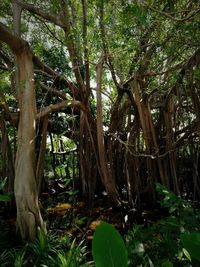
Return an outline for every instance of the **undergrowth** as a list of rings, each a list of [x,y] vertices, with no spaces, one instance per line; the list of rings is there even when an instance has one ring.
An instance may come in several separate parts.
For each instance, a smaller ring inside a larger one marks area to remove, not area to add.
[[[90,261],[85,265],[87,251],[85,246],[83,242],[76,243],[75,239],[72,241],[66,236],[61,237],[61,236],[55,234],[51,234],[45,235],[41,230],[37,237],[33,242],[29,242],[20,247],[5,251],[0,255],[0,267],[12,267],[10,266],[18,267],[23,267],[21,266],[30,267],[66,267],[82,267],[91,266]]]
[[[168,215],[161,219],[148,225],[139,225],[135,224],[125,237],[125,240],[129,256],[130,266],[144,266],[157,267],[159,266],[164,267],[179,266],[183,267],[190,266],[200,266],[200,262],[196,262],[196,259],[192,259],[190,255],[181,242],[181,236],[185,233],[196,233],[200,232],[200,209],[195,208],[195,204],[190,201],[186,201],[167,190],[164,186],[157,184],[156,189],[160,197],[160,207],[168,212]]]
[[[71,239],[67,236],[49,233],[46,235],[40,231],[34,242],[25,243],[23,246],[4,251],[0,256],[0,267],[9,267],[11,266],[20,267],[24,266],[27,267],[72,267],[101,266],[105,267],[105,247],[109,240],[113,252],[116,255],[117,245],[119,250],[119,242],[121,242],[121,250],[121,255],[127,255],[128,262],[126,266],[147,267],[174,267],[178,266],[185,267],[195,267],[200,266],[200,258],[199,254],[200,246],[200,211],[193,202],[184,200],[170,192],[166,188],[157,183],[156,187],[160,200],[160,208],[165,210],[166,216],[155,222],[151,222],[147,225],[142,225],[134,224],[125,236],[120,240],[119,234],[115,231],[107,224],[103,224],[102,228],[96,236],[94,248],[97,250],[92,251],[85,245],[85,241],[77,242]],[[102,258],[103,265],[96,264],[95,259],[98,259],[100,263]],[[94,258],[93,262],[91,254]],[[112,265],[115,267],[119,265]]]

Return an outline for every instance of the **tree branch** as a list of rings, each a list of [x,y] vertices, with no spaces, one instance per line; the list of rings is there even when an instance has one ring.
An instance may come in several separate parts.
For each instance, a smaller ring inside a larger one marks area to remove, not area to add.
[[[22,8],[27,10],[28,11],[41,17],[57,25],[58,26],[62,27],[60,28],[65,28],[66,26],[65,24],[61,19],[59,15],[56,15],[56,16],[44,11],[40,8],[34,6],[34,5],[23,2],[19,0],[16,0],[16,1]]]
[[[122,89],[119,84],[117,80],[116,74],[114,69],[113,62],[112,58],[110,54],[108,44],[106,39],[106,35],[103,21],[104,17],[104,8],[103,3],[100,7],[100,20],[99,18],[100,29],[102,40],[103,47],[104,53],[104,55],[106,59],[107,66],[108,66],[111,73],[112,78],[115,85],[118,91],[118,92]]]
[[[64,100],[67,100],[66,95],[63,93],[54,88],[51,88],[47,86],[41,82],[39,82],[39,84],[42,89],[42,90],[46,92],[55,95],[53,96],[57,96]]]
[[[194,12],[190,15],[181,19],[171,16],[170,14],[163,11],[158,10],[155,8],[151,6],[149,6],[145,4],[144,6],[153,11],[168,18],[177,22],[183,22],[187,21],[196,15],[200,12],[200,8],[199,8]]]
[[[25,49],[28,47],[28,43],[24,40],[11,32],[11,28],[10,30],[7,26],[0,22],[0,39],[1,41],[6,43],[15,54],[19,54],[20,53]]]
[[[80,109],[84,111],[86,110],[83,104],[82,103],[82,102],[74,100],[71,101],[65,100],[63,101],[62,101],[56,104],[52,105],[50,105],[46,107],[40,112],[36,115],[36,119],[40,119],[45,116],[49,114],[50,113],[58,111],[69,106],[71,106],[71,107]]]
[[[89,61],[88,50],[87,33],[87,9],[86,0],[82,0],[82,5],[83,27],[83,37],[84,55],[85,73],[86,88],[87,92],[87,98],[89,97],[90,91],[90,72]]]
[[[74,83],[69,81],[66,77],[64,77],[55,71],[44,63],[37,57],[34,54],[33,59],[33,60],[35,64],[36,65],[48,74],[51,75],[54,80],[58,80],[64,82],[65,86],[71,90],[74,97],[77,97],[79,93],[79,91],[75,84]]]

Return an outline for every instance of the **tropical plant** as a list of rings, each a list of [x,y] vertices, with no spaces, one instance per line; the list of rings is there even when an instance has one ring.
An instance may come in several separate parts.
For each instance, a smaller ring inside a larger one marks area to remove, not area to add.
[[[158,183],[156,186],[158,192],[161,196],[160,203],[161,209],[165,208],[165,216],[157,221],[153,222],[149,222],[145,225],[133,225],[132,231],[131,229],[125,238],[131,265],[136,266],[193,266],[191,262],[191,257],[197,259],[197,249],[198,245],[196,247],[191,243],[198,244],[199,238],[200,224],[200,211],[189,201],[184,200],[174,194]],[[195,232],[194,234],[188,234],[186,233]],[[168,210],[168,216],[166,213]]]
[[[128,262],[127,251],[123,240],[118,231],[111,225],[107,223],[103,222],[97,227],[97,228],[94,234],[94,237],[92,243],[92,252],[95,264],[96,267],[126,267],[128,266]]]
[[[0,256],[0,266],[8,267],[12,266],[17,267],[23,267],[21,266],[30,267],[46,267],[44,266],[53,267],[78,267],[82,265],[85,266],[89,266],[90,263],[83,265],[86,261],[86,248],[83,241],[78,243],[74,240],[69,242],[68,238],[64,238],[59,236],[55,234],[50,234],[46,235],[40,230],[37,237],[33,242],[27,242],[24,246],[4,251]]]

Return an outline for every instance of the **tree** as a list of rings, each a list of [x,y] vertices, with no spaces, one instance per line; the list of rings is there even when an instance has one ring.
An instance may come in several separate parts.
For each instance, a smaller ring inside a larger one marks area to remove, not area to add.
[[[19,84],[18,91],[18,99],[20,111],[20,116],[18,128],[18,142],[16,159],[15,164],[15,188],[14,188],[17,210],[17,221],[22,238],[33,239],[35,234],[35,230],[37,227],[44,228],[42,219],[38,205],[38,195],[35,177],[34,163],[35,161],[34,146],[36,117],[35,94],[33,79],[34,81],[33,71],[32,54],[26,42],[22,39],[12,33],[6,26],[1,23],[0,28],[1,40],[7,44],[12,50],[16,57],[16,63],[18,67],[18,80]]]
[[[78,151],[79,175],[79,189],[91,204],[98,186],[105,189],[110,200],[118,205],[127,199],[130,205],[141,201],[143,194],[151,200],[155,199],[154,184],[157,180],[178,194],[193,191],[193,197],[200,196],[198,159],[199,131],[199,65],[200,61],[199,36],[199,20],[200,8],[198,3],[194,1],[137,1],[107,1],[97,0],[67,1],[63,0],[39,2],[14,0],[15,10],[14,25],[19,28],[16,18],[22,16],[23,39],[5,26],[11,19],[12,14],[9,0],[4,2],[3,10],[7,9],[8,16],[2,15],[4,19],[1,29],[0,40],[8,45],[16,55],[15,60],[3,44],[0,48],[1,68],[4,74],[3,81],[7,73],[12,73],[14,62],[19,66],[17,87],[20,112],[20,117],[16,108],[12,114],[11,108],[18,105],[6,100],[1,106],[1,112],[4,116],[5,120],[18,127],[18,149],[15,162],[15,195],[22,194],[23,186],[27,186],[29,191],[33,190],[34,199],[31,205],[27,204],[27,211],[37,214],[35,222],[29,231],[33,234],[33,228],[43,225],[38,208],[37,197],[41,182],[45,157],[44,157],[47,132],[68,136],[76,143]],[[43,121],[43,137],[37,139],[38,160],[34,165],[34,142],[36,134],[33,126],[36,122],[40,130],[40,121]],[[189,167],[193,169],[192,184],[188,180],[182,169],[183,161],[188,157],[192,160]],[[20,135],[26,138],[29,154],[24,159],[26,146],[21,146]],[[21,233],[24,238],[25,232],[21,226]],[[30,76],[36,80],[27,82]],[[25,176],[31,177],[29,183]],[[9,95],[5,91],[4,99]],[[18,218],[22,215],[18,209]],[[39,35],[37,28],[42,29]],[[27,124],[32,126],[27,130]],[[33,205],[34,209],[28,210]],[[24,183],[19,182],[22,178]]]

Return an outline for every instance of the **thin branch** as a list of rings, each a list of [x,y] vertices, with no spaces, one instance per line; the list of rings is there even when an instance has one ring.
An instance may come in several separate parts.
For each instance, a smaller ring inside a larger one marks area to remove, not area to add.
[[[200,8],[199,8],[194,12],[190,15],[181,19],[171,16],[172,15],[163,11],[158,10],[155,8],[151,6],[149,6],[145,4],[144,6],[153,11],[159,14],[168,18],[177,22],[184,22],[189,20],[200,12]]]
[[[111,136],[116,139],[119,143],[123,145],[130,154],[135,157],[140,157],[151,158],[153,160],[159,158],[163,158],[167,156],[169,154],[173,152],[179,147],[181,146],[183,140],[185,140],[187,138],[196,131],[196,128],[197,126],[195,122],[194,129],[192,129],[192,132],[187,132],[184,136],[177,140],[173,146],[173,148],[161,154],[160,155],[158,150],[153,154],[149,154],[139,153],[137,154],[132,152],[131,148],[135,148],[135,146],[130,144],[128,144],[125,142],[120,138],[116,135],[112,133],[107,134],[110,136]]]
[[[42,69],[42,71],[43,71],[52,76],[53,79],[56,80],[63,81],[66,87],[67,87],[71,90],[74,97],[76,97],[79,93],[79,91],[75,84],[67,79],[67,78],[55,71],[47,65],[40,60],[39,58],[34,55],[33,58],[33,60],[35,64],[36,65]]]
[[[47,86],[41,82],[39,82],[39,84],[43,91],[44,91],[55,96],[57,96],[64,100],[68,100],[67,99],[66,95],[59,91],[55,88],[51,88]]]
[[[173,70],[174,70],[184,65],[182,64],[184,63],[180,63],[176,64],[175,66],[173,66],[170,68],[164,71],[160,72],[148,72],[141,75],[142,77],[147,76],[151,77],[152,76],[157,76],[169,73],[170,72]]]
[[[46,22],[39,16],[37,16],[38,20],[42,23],[44,24],[47,29],[47,30],[53,38],[54,38],[60,43],[64,46],[65,45],[63,41],[59,39],[56,35],[50,28]]]
[[[191,70],[196,66],[200,65],[200,46],[189,59],[183,66],[179,72],[178,78],[175,83],[174,85],[169,91],[166,98],[166,104],[168,100],[171,93],[172,92],[181,84],[183,79],[189,70]]]
[[[68,6],[66,2],[67,1],[61,1],[62,7],[62,12],[63,12],[62,16],[58,15],[55,16],[47,12],[46,12],[40,8],[35,7],[34,5],[25,3],[19,0],[16,0],[18,4],[22,6],[22,8],[27,10],[32,13],[37,15],[59,26],[64,30],[67,40],[68,40],[67,45],[70,56],[71,61],[72,63],[73,69],[76,79],[79,88],[84,88],[83,80],[82,79],[78,65],[78,54],[73,37],[71,33],[71,28],[72,28],[70,23]]]
[[[101,34],[102,41],[104,53],[104,55],[106,59],[107,66],[108,66],[111,73],[112,78],[115,85],[118,91],[120,91],[122,89],[117,80],[116,74],[114,68],[112,57],[109,51],[108,43],[107,43],[105,30],[103,21],[104,19],[104,7],[102,3],[102,6],[100,8],[100,15],[99,22]]]
[[[85,91],[85,85],[83,81],[83,79],[80,72],[79,61],[79,60],[81,57],[79,55],[79,51],[77,47],[77,39],[76,41],[73,32],[73,26],[74,26],[72,21],[70,21],[70,17],[69,6],[66,1],[62,0],[60,0],[62,5],[62,9],[63,15],[62,15],[65,20],[66,26],[64,29],[67,42],[67,46],[70,57],[70,59],[72,63],[72,68],[74,72],[75,78],[76,76],[76,81],[78,85],[81,94],[83,99],[83,91]]]
[[[85,79],[86,83],[87,97],[88,99],[91,90],[90,89],[90,71],[89,60],[88,49],[87,32],[87,7],[86,0],[82,0],[82,10],[83,24],[82,22],[83,28],[83,38],[84,54],[85,72]]]

